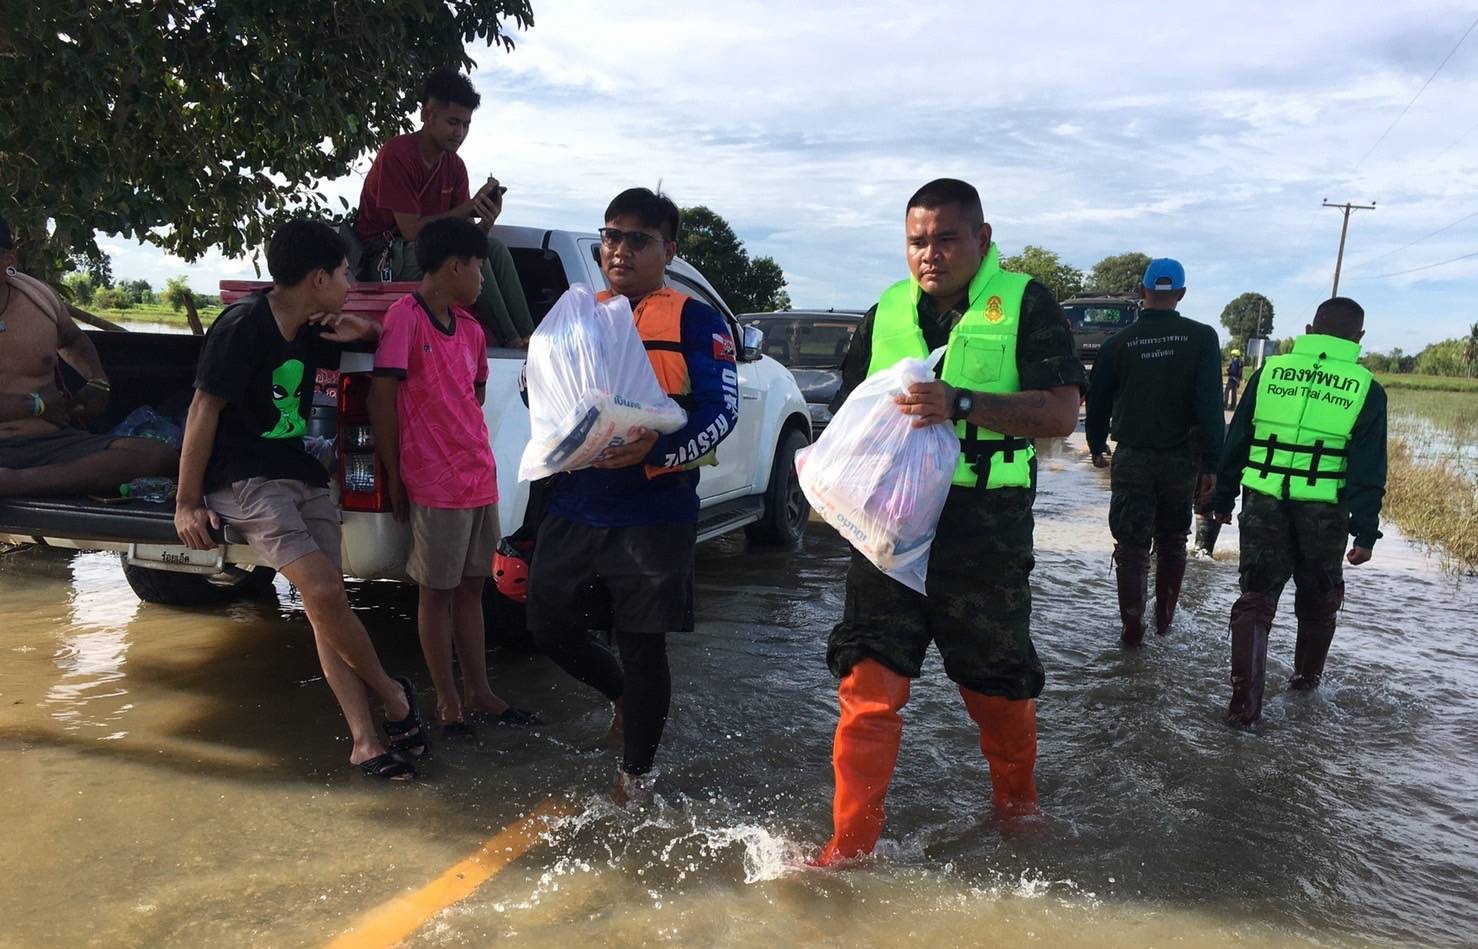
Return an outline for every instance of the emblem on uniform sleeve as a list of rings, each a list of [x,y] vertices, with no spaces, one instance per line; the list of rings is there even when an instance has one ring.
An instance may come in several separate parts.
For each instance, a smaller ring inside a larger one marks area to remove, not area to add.
[[[718,361],[723,361],[732,363],[736,362],[736,355],[735,346],[731,336],[726,333],[713,333],[712,337],[713,345],[713,358]]]
[[[1004,318],[1003,306],[1000,296],[996,295],[992,295],[987,302],[985,312],[985,319],[991,323],[1000,323]]]

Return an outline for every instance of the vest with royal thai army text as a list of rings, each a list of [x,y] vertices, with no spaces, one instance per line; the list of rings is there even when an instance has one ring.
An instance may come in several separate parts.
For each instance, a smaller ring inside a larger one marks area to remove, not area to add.
[[[1345,482],[1348,443],[1372,383],[1372,374],[1357,363],[1360,344],[1342,338],[1311,333],[1297,339],[1290,354],[1268,358],[1261,372],[1255,392],[1252,442],[1241,482],[1247,488],[1276,498],[1335,503]]]
[[[1030,276],[1000,269],[997,245],[993,244],[970,284],[965,312],[950,332],[940,377],[949,385],[977,392],[1000,394],[1021,391],[1016,355],[1022,301]],[[1031,462],[1035,455],[1033,440],[990,431],[962,420],[954,423],[962,451],[952,480],[955,485],[990,489],[1031,487],[1032,481]],[[881,296],[874,318],[869,376],[888,368],[905,358],[928,358],[927,346],[918,322],[918,303],[923,289],[910,278],[892,285]]]
[[[661,389],[688,413],[693,410],[692,388],[682,344],[682,315],[687,296],[665,286],[644,296],[633,309],[634,322]],[[648,478],[718,463],[714,451],[681,466],[665,468],[647,465],[646,470]],[[609,289],[597,293],[597,299],[603,302],[616,295]]]

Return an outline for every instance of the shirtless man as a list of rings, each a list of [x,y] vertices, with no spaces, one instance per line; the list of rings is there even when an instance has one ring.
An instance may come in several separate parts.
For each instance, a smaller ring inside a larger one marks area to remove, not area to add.
[[[116,494],[119,485],[141,476],[172,474],[179,462],[175,449],[153,440],[95,435],[84,428],[106,410],[111,388],[93,344],[68,315],[59,298],[46,284],[18,272],[9,223],[0,217],[0,497],[20,495]],[[56,362],[58,355],[87,381],[70,401],[56,386]]]

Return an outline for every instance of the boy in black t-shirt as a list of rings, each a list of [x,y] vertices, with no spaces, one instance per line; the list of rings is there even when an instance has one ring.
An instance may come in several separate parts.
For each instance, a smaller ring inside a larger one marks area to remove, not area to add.
[[[422,723],[411,682],[386,675],[363,626],[350,610],[341,572],[339,511],[328,493],[328,471],[303,447],[317,366],[338,364],[336,343],[377,337],[379,327],[369,319],[341,314],[348,288],[346,246],[334,230],[321,222],[296,220],[276,231],[266,253],[274,287],[231,306],[212,326],[201,355],[181,453],[175,524],[183,544],[198,550],[217,546],[209,532],[226,520],[245,535],[254,551],[298,587],[314,634],[323,672],[351,728],[351,763],[373,777],[407,780],[416,776],[413,760],[429,751],[429,736]],[[380,741],[371,711],[371,694],[383,703],[391,748]]]

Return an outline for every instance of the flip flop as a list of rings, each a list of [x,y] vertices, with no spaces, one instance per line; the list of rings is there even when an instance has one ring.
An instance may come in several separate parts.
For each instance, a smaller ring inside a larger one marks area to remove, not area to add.
[[[385,720],[385,728],[390,740],[391,750],[401,752],[413,760],[421,758],[431,751],[431,739],[429,731],[421,716],[418,701],[418,695],[412,682],[404,676],[398,676],[393,680],[401,685],[405,693],[409,708],[408,716],[398,721]]]
[[[447,721],[434,721],[431,726],[440,732],[443,739],[470,737],[474,735],[474,730],[465,720]]]
[[[469,715],[475,723],[482,724],[489,724],[501,726],[527,727],[545,724],[542,717],[535,712],[517,708],[510,705],[501,713],[496,714],[489,712],[473,712]]]
[[[389,781],[407,781],[420,777],[413,763],[402,756],[399,752],[392,750],[360,763],[356,766],[363,775],[370,778]]]

